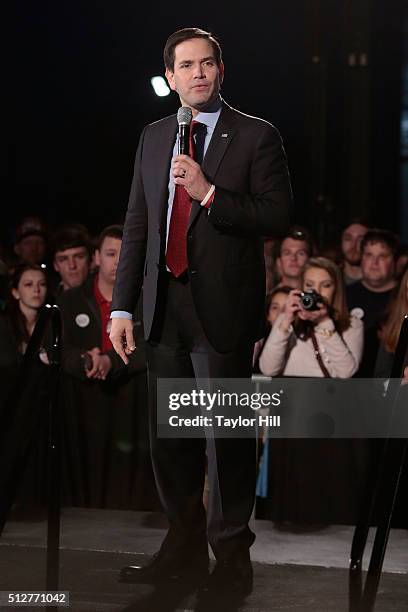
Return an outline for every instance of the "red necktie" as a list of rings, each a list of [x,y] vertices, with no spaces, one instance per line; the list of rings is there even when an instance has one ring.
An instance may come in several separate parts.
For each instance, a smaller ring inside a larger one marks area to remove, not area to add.
[[[167,266],[175,277],[179,276],[188,268],[187,249],[187,232],[192,200],[185,188],[180,185],[176,185],[175,190],[171,216],[167,243],[166,260]],[[190,156],[194,159],[194,144],[193,135],[198,126],[203,125],[198,122],[192,121],[190,130],[189,149]]]

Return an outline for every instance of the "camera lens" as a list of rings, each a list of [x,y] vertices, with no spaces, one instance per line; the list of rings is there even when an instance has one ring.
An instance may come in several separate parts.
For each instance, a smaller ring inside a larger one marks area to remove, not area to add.
[[[312,295],[308,295],[306,294],[302,296],[302,305],[305,310],[309,309],[313,307],[315,301]]]
[[[301,293],[300,295],[301,307],[305,310],[311,311],[316,310],[319,308],[318,304],[319,302],[323,303],[323,298],[316,291],[312,290],[308,290]]]

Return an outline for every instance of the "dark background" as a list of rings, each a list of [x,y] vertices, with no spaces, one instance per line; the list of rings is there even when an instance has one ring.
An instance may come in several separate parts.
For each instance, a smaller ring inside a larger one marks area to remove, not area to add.
[[[92,0],[62,0],[41,3],[18,2],[17,32],[10,49],[12,107],[6,118],[9,145],[3,184],[8,188],[4,198],[1,239],[11,241],[14,225],[26,214],[40,214],[52,227],[63,222],[82,221],[95,233],[108,224],[121,220],[125,212],[138,136],[144,124],[176,111],[179,103],[174,94],[166,98],[156,97],[150,84],[151,76],[163,74],[162,51],[167,35],[180,27],[199,26],[218,34],[223,47],[226,75],[222,95],[234,107],[273,122],[281,131],[289,158],[296,199],[296,220],[310,226],[321,244],[335,239],[342,224],[352,215],[370,213],[373,222],[401,232],[408,242],[408,218],[403,208],[405,156],[401,148],[401,120],[404,116],[404,74],[407,62],[406,2],[399,0],[281,0],[251,2],[238,0],[232,6],[211,0],[197,8],[184,3]]]

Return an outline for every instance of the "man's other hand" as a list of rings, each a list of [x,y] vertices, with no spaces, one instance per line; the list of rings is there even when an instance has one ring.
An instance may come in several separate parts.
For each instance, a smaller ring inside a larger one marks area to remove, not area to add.
[[[136,348],[133,333],[133,321],[126,318],[116,317],[111,319],[111,324],[110,339],[116,352],[122,359],[126,365],[129,363],[128,355],[134,352]]]

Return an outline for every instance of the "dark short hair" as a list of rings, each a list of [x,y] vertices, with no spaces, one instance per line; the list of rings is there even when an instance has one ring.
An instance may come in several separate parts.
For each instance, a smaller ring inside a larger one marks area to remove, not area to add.
[[[123,226],[118,224],[116,225],[110,225],[103,229],[98,238],[96,247],[99,251],[102,246],[104,240],[108,237],[114,238],[119,240],[123,240]]]
[[[88,254],[91,257],[91,241],[87,229],[81,224],[70,224],[62,227],[56,232],[52,241],[52,253],[54,258],[56,253],[72,248],[86,247]]]
[[[341,232],[341,234],[352,225],[356,224],[361,225],[367,228],[368,229],[372,226],[370,222],[368,217],[360,216],[355,216],[348,220],[343,226]]]
[[[361,242],[360,246],[361,254],[363,254],[364,249],[368,244],[372,244],[379,243],[386,245],[391,251],[395,259],[398,250],[399,244],[399,239],[394,233],[389,230],[381,229],[377,228],[373,228],[368,231],[365,235]]]
[[[280,239],[276,246],[276,257],[279,257],[281,253],[281,248],[284,240],[288,238],[300,241],[304,241],[307,245],[308,255],[313,256],[315,248],[313,239],[311,233],[304,227],[299,225],[295,225],[290,228],[288,233]]]
[[[177,45],[187,40],[195,38],[199,38],[207,40],[212,46],[214,53],[214,55],[217,65],[220,66],[222,59],[222,52],[220,44],[213,34],[199,28],[184,28],[177,31],[170,35],[165,44],[163,55],[165,67],[171,71],[174,72],[175,49]]]

